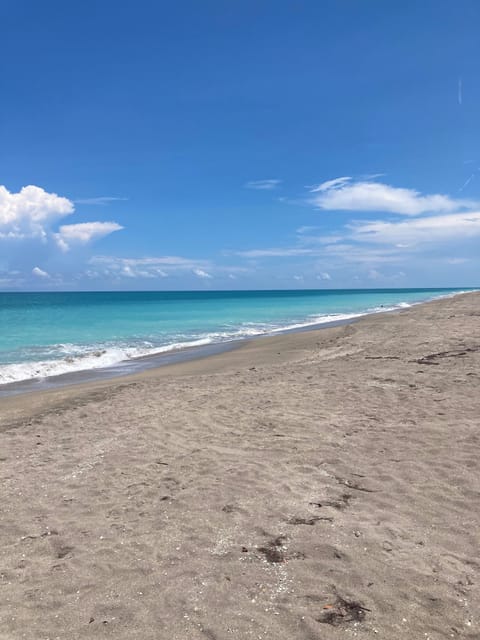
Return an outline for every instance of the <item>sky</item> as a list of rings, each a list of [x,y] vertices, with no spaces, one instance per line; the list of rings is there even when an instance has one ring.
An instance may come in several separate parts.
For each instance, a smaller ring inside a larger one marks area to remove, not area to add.
[[[0,0],[0,290],[118,290],[472,287],[480,286],[480,3],[476,0],[390,0],[180,0],[176,2],[140,0],[65,2],[61,0]]]

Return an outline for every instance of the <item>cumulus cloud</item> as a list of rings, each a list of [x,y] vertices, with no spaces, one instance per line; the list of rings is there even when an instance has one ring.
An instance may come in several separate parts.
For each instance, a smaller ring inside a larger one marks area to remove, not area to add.
[[[326,210],[359,211],[378,211],[411,216],[415,216],[427,213],[448,213],[464,209],[475,208],[479,204],[467,200],[453,199],[446,195],[439,194],[423,195],[415,189],[399,188],[373,181],[355,181],[350,177],[340,177],[323,183],[310,189],[311,196],[310,201],[315,207]]]
[[[18,239],[36,237],[45,239],[50,225],[59,219],[73,213],[74,207],[71,201],[54,193],[49,193],[39,187],[31,185],[24,187],[17,193],[12,193],[0,184],[0,238],[13,238]]]
[[[66,251],[74,244],[86,244],[95,239],[98,239],[124,228],[115,222],[88,222],[61,226],[55,236],[57,243],[62,250]]]
[[[69,224],[75,211],[74,203],[70,199],[33,185],[25,186],[17,192],[12,192],[0,184],[0,267],[10,273],[17,271],[22,275],[10,277],[8,283],[3,282],[2,286],[25,288],[36,285],[48,279],[49,285],[65,286],[75,282],[83,265],[78,262],[85,260],[85,251],[75,252],[67,260],[64,254],[75,247],[84,247],[90,243],[122,228],[117,222],[102,222],[98,221]]]
[[[245,188],[259,190],[274,190],[280,185],[282,181],[278,179],[267,179],[263,180],[248,181],[245,185]]]
[[[64,251],[68,250],[72,244],[84,244],[123,228],[115,222],[90,222],[67,225],[62,225],[56,232],[53,227],[61,219],[74,213],[74,204],[67,198],[59,196],[55,193],[49,193],[37,186],[30,185],[22,188],[18,193],[13,193],[7,190],[5,186],[0,186],[0,239],[9,240],[39,239],[45,243],[52,239]]]
[[[33,275],[40,278],[46,279],[50,278],[50,274],[37,266],[32,269],[32,275]]]
[[[330,274],[328,272],[322,272],[317,275],[317,279],[319,280],[328,281],[332,280]]]

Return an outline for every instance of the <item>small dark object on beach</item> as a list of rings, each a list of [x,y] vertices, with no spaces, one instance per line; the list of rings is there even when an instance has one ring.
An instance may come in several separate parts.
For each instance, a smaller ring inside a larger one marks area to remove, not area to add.
[[[310,504],[319,508],[324,507],[322,506],[334,508],[338,510],[343,510],[348,506],[351,499],[353,495],[344,492],[339,500],[329,500],[321,502],[311,502]]]
[[[430,354],[415,360],[411,361],[422,365],[437,365],[440,363],[433,361],[438,359],[455,357],[462,357],[467,355],[467,353],[471,353],[476,352],[480,350],[480,346],[476,346],[463,349],[447,351]]]
[[[263,554],[268,562],[273,563],[280,563],[285,562],[285,556],[283,548],[283,544],[285,540],[285,536],[278,536],[278,537],[268,542],[268,546],[258,548],[258,551]]]
[[[308,519],[295,517],[288,520],[286,524],[295,525],[309,525],[311,526],[315,524],[319,519],[319,517],[315,517],[309,518]]]
[[[354,481],[347,479],[343,479],[339,477],[336,477],[337,482],[342,485],[355,490],[369,493],[373,493],[377,491],[376,490],[365,488],[355,481]]]
[[[232,513],[235,509],[236,508],[232,505],[230,504],[226,504],[222,509],[223,512],[228,513]]]
[[[281,563],[285,561],[284,555],[282,551],[277,548],[272,546],[266,547],[259,547],[258,550],[260,552],[264,555],[267,561],[271,563]]]
[[[61,544],[60,546],[59,544],[55,550],[55,554],[58,559],[62,559],[63,558],[73,551],[74,547],[66,545]]]
[[[333,517],[323,517],[315,516],[307,519],[294,517],[287,521],[287,524],[292,525],[309,525],[311,526],[320,521],[324,521],[333,522]]]
[[[318,622],[335,626],[351,622],[360,622],[364,620],[367,612],[371,611],[358,602],[353,600],[348,600],[338,595],[334,605],[326,605],[321,615],[317,620]]]

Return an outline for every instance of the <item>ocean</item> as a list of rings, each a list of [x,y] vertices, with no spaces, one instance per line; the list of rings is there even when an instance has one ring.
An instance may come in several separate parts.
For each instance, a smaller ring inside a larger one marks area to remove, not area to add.
[[[23,381],[44,381],[54,376],[76,372],[113,371],[123,374],[146,366],[150,358],[165,354],[189,347],[223,346],[241,339],[352,319],[366,314],[404,308],[416,303],[460,292],[456,289],[375,289],[367,290],[217,291],[203,292],[110,292],[0,293],[0,386]]]

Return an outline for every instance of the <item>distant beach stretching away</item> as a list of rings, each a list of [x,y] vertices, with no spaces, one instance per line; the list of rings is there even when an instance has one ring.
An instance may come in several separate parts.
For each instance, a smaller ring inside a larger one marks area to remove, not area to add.
[[[69,640],[115,638],[119,640],[338,640],[348,638],[392,640],[480,638],[480,293],[444,289],[346,292],[283,292],[190,294],[3,294],[0,376],[5,397],[0,398],[0,640]],[[128,363],[185,347],[229,344],[242,337],[235,349],[163,366],[128,368]],[[122,377],[94,376],[92,371],[114,365]],[[47,376],[83,374],[60,387]],[[348,324],[317,329],[330,320],[354,320]],[[17,393],[26,381],[29,393]]]

